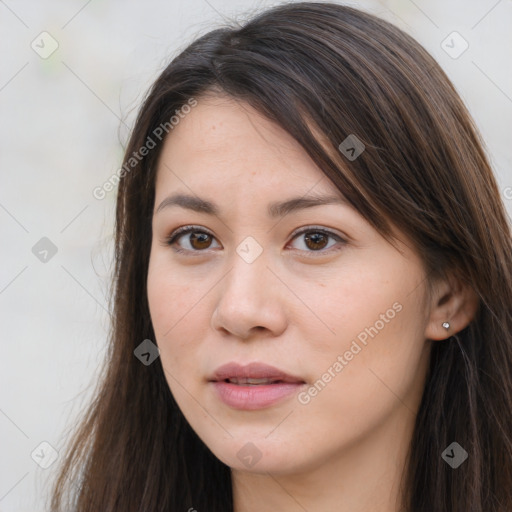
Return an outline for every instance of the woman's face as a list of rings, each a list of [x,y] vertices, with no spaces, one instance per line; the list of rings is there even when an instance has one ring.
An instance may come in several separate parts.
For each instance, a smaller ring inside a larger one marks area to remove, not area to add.
[[[423,389],[429,353],[425,332],[429,315],[424,270],[419,257],[404,242],[399,253],[351,206],[290,135],[260,115],[248,105],[228,99],[202,99],[177,124],[166,139],[158,165],[148,288],[150,312],[162,363],[171,392],[192,428],[219,459],[235,469],[284,474],[312,469],[364,445],[369,449],[384,450],[382,439],[409,436]],[[306,199],[328,197],[335,199],[324,204],[306,203]],[[191,227],[191,231],[172,238],[178,228]],[[218,368],[230,363],[240,366],[218,373]],[[179,194],[181,200],[167,200]]]

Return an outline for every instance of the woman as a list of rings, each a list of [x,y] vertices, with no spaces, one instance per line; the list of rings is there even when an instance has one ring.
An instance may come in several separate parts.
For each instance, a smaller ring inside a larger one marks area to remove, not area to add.
[[[217,29],[198,39],[173,60],[156,81],[140,111],[121,168],[116,217],[115,290],[110,356],[97,395],[74,439],[52,496],[52,511],[315,511],[502,512],[512,510],[512,255],[510,229],[496,183],[473,123],[447,76],[420,45],[397,28],[369,14],[335,4],[296,3],[266,11],[239,29]]]

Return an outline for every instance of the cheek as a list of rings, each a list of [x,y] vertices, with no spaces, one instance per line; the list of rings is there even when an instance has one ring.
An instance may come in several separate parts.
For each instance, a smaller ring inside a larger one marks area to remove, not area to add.
[[[405,272],[395,276],[391,267],[372,261],[358,261],[354,260],[336,269],[325,276],[317,275],[307,280],[298,280],[294,291],[306,307],[301,315],[301,328],[308,334],[304,339],[314,340],[316,352],[329,354],[335,351],[339,353],[349,349],[352,340],[358,339],[363,343],[371,338],[377,328],[379,332],[390,331],[391,324],[399,324],[402,313],[396,310],[402,309],[404,291],[408,292],[414,288],[413,279]]]
[[[174,332],[185,325],[193,324],[194,316],[197,316],[197,310],[201,305],[201,296],[204,292],[204,286],[198,287],[197,282],[202,279],[201,277],[193,279],[182,269],[178,269],[170,261],[169,249],[156,248],[152,250],[148,269],[147,290],[149,307],[153,325],[157,338],[172,337]]]
[[[309,415],[325,418],[326,429],[337,429],[340,438],[350,438],[356,433],[363,434],[384,423],[385,419],[395,413],[412,414],[421,395],[428,361],[424,338],[418,324],[418,306],[402,297],[402,309],[380,330],[381,324],[376,325],[374,316],[370,315],[370,324],[365,325],[352,321],[351,330],[356,335],[345,337],[338,337],[337,351],[333,346],[329,357],[322,357],[320,361],[316,361],[318,370],[314,386],[316,395],[304,408],[310,408]],[[376,304],[367,303],[366,307],[372,309]],[[377,312],[385,311],[377,307]],[[341,363],[337,356],[342,356]],[[366,336],[356,337],[362,333]],[[332,378],[329,371],[335,374]],[[366,343],[360,342],[361,337]]]
[[[348,342],[358,338],[362,343],[377,339],[389,338],[388,343],[382,346],[384,350],[400,342],[398,333],[408,333],[423,315],[421,311],[421,281],[424,277],[421,265],[414,259],[409,260],[397,255],[394,249],[381,245],[373,250],[363,251],[359,254],[353,253],[336,272],[330,273],[330,280],[323,283],[326,287],[315,287],[318,293],[309,300],[312,307],[331,329],[331,333],[327,332],[326,340],[331,339],[325,344],[326,351],[332,344],[332,339],[341,340],[340,350]]]
[[[176,279],[163,265],[159,266],[154,262],[149,266],[147,289],[150,314],[165,378],[173,396],[188,421],[192,423],[207,421],[207,417],[200,419],[202,413],[190,396],[199,396],[201,377],[198,364],[201,345],[200,341],[203,336],[200,323],[194,320],[201,312],[200,296],[196,297],[197,293],[192,286],[185,284],[183,277]]]
[[[201,312],[200,293],[187,283],[184,277],[175,272],[170,271],[165,262],[159,262],[157,258],[151,258],[148,270],[147,290],[149,307],[152,323],[164,368],[173,372],[184,373],[191,370],[185,366],[192,366],[193,358],[189,357],[190,353],[198,346],[194,341],[200,339],[193,327],[198,325],[194,320]]]
[[[382,258],[382,264],[363,263],[342,269],[326,287],[310,287],[308,298],[318,319],[305,319],[300,326],[305,334],[301,339],[312,340],[308,352],[309,379],[318,385],[311,403],[318,411],[325,410],[349,412],[353,420],[366,414],[372,415],[393,405],[397,399],[395,395],[405,396],[420,377],[425,361],[425,345],[424,332],[426,321],[421,283],[422,276],[421,267],[407,262]],[[364,404],[371,405],[372,413]]]

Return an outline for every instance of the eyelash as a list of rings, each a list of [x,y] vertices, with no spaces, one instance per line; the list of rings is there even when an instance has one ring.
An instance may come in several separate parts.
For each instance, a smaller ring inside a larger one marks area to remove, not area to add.
[[[195,232],[206,234],[215,239],[214,235],[200,226],[185,226],[180,228],[179,228],[169,235],[165,240],[165,245],[171,246],[175,245],[176,241],[183,236],[190,233]],[[347,241],[334,232],[322,228],[318,228],[314,226],[308,226],[293,234],[292,239],[293,240],[304,234],[309,232],[316,233],[320,233],[334,239],[343,246],[346,245]],[[315,251],[304,251],[297,249],[302,252],[311,253],[319,253],[322,255],[330,253],[341,249],[341,247],[335,248],[333,246],[328,249]],[[208,249],[202,250],[190,250],[177,247],[173,247],[174,250],[179,253],[202,253],[208,251]]]

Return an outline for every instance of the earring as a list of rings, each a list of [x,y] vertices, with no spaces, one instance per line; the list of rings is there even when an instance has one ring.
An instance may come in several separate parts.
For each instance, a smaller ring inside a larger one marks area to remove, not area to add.
[[[442,327],[446,329],[447,330],[449,330],[450,326],[451,325],[447,322],[444,322],[442,325]]]

